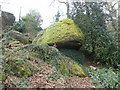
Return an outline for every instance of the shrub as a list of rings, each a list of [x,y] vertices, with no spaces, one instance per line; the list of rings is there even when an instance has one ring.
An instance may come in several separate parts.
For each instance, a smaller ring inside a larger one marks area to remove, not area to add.
[[[119,73],[114,71],[112,68],[107,69],[105,68],[101,68],[103,69],[99,69],[96,71],[91,71],[89,72],[89,76],[93,79],[93,83],[96,85],[100,85],[97,87],[101,87],[101,85],[106,88],[118,88],[119,84],[120,86],[118,79],[118,75]]]
[[[103,64],[104,63],[109,66],[114,66],[118,65],[119,59],[119,54],[118,56],[119,52],[117,51],[119,51],[117,47],[117,39],[114,38],[110,36],[111,35],[107,32],[102,34],[104,35],[102,37],[98,37],[98,39],[94,42],[96,43],[95,50],[95,54],[96,60],[97,60]]]
[[[12,27],[12,29],[17,30],[15,31],[23,32],[21,33],[25,32],[25,22],[21,20],[16,22],[15,22]]]
[[[86,39],[84,44],[82,48],[83,52],[84,51],[90,52],[89,53],[96,62],[101,62],[99,63],[104,64],[108,66],[108,67],[111,66],[113,67],[118,65],[119,63],[119,58],[120,58],[118,54],[119,54],[119,49],[117,45],[118,42],[116,37],[112,37],[108,31],[101,31],[97,32],[96,36],[96,40],[93,40],[93,41],[87,38],[90,37],[86,35]],[[91,41],[95,43],[93,44],[92,46]],[[93,49],[94,46],[94,51]]]
[[[108,3],[106,2],[101,2],[97,1],[99,2],[84,2],[86,3],[80,2],[73,2],[73,6],[71,12],[71,16],[72,18],[75,22],[80,27],[84,34],[86,39],[85,38],[85,42],[83,46],[83,50],[89,52],[91,54],[88,56],[92,56],[98,63],[98,61],[102,63],[102,64],[106,64],[110,66],[114,65],[114,66],[118,64],[119,61],[117,44],[118,42],[117,35],[119,31],[116,28],[115,30],[109,27],[108,29],[108,23],[110,22],[114,23],[115,26],[117,26],[117,24],[110,20],[110,17],[108,17],[110,13],[108,14],[104,12],[104,6],[108,5]],[[113,25],[110,27],[114,27]]]
[[[29,13],[26,14],[26,16],[22,17],[22,19],[25,23],[25,28],[27,32],[30,32],[32,30],[37,30],[38,31],[42,29],[41,26],[43,21],[39,12],[35,10],[30,10]]]

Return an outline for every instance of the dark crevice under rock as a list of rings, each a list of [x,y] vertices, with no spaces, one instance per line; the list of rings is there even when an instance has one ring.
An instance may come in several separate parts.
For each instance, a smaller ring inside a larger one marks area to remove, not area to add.
[[[72,49],[79,50],[82,45],[81,45],[79,41],[69,41],[67,42],[61,42],[52,44],[48,44],[48,45],[53,46],[57,48],[61,48]]]

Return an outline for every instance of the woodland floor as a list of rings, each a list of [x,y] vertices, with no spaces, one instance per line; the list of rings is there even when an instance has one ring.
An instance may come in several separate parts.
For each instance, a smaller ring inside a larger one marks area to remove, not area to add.
[[[31,76],[30,77],[21,79],[21,78],[14,76],[7,76],[7,79],[3,82],[3,86],[10,88],[9,87],[25,88],[95,88],[95,87],[92,82],[92,79],[89,77],[82,77],[74,76],[66,77],[64,76],[56,70],[55,69],[55,68],[46,62],[42,62],[42,61],[39,63],[35,62],[35,60],[30,60],[30,63],[34,66],[40,70],[38,71]],[[22,56],[18,56],[17,51],[15,53],[13,52],[14,55],[13,56],[17,58],[22,58],[24,54],[23,49],[21,55]],[[90,62],[86,62],[86,66],[94,65],[91,61],[87,60],[88,61]],[[7,56],[5,55],[1,55],[0,57],[7,57],[8,55]],[[13,54],[11,53],[8,54],[11,55]]]
[[[43,70],[37,73],[31,77],[29,79],[30,83],[31,82],[29,86],[27,87],[32,88],[37,88],[35,87],[45,88],[88,88],[93,87],[91,79],[88,77],[86,77],[82,78],[84,77],[71,76],[70,78],[66,78],[62,77],[56,80],[52,80],[48,78],[50,74],[52,71],[51,67],[46,63],[43,63],[42,67],[40,68]]]
[[[41,70],[36,73],[32,75],[34,76],[32,76],[27,78],[26,80],[29,84],[26,87],[29,88],[91,88],[95,87],[92,83],[92,81],[90,77],[80,77],[76,76],[66,77],[61,77],[63,76],[59,73],[51,73],[53,69],[52,69],[51,65],[50,65],[47,63],[46,62],[42,62],[40,65],[39,70]],[[19,78],[15,76],[11,76],[7,77],[7,78],[3,84],[8,87],[10,84],[11,86],[9,87],[19,87],[17,86],[12,82],[14,82],[20,84],[19,80],[20,81],[21,81],[20,78]],[[30,62],[33,63],[34,66],[38,67],[38,65],[34,62]],[[53,78],[48,78],[51,76],[53,76]],[[21,85],[22,84],[18,86],[25,87]],[[55,75],[56,74],[58,75]]]

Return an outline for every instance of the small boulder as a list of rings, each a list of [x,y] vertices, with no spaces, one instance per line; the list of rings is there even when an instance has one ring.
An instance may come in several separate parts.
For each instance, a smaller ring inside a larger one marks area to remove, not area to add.
[[[12,26],[15,21],[15,16],[11,13],[3,11],[2,11],[1,15],[2,17],[2,28],[3,30],[7,28],[7,26]]]
[[[56,47],[60,48],[58,47],[67,48],[72,48],[79,49],[83,43],[84,39],[84,35],[79,27],[75,24],[73,20],[66,18],[68,19],[64,19],[60,21],[55,23],[46,29],[47,30],[42,31],[42,35],[40,32],[35,39],[34,38],[33,43],[40,44],[45,44],[54,45],[55,43]]]
[[[13,38],[21,42],[22,43],[27,44],[31,42],[31,41],[28,37],[21,33],[17,31],[11,30],[13,31],[8,32],[7,35],[11,38]]]

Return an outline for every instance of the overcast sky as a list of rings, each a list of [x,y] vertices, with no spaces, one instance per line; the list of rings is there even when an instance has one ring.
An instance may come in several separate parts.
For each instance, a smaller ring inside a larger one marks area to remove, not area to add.
[[[38,13],[39,11],[42,17],[43,21],[43,23],[42,28],[46,28],[53,23],[53,18],[56,13],[58,10],[59,9],[61,13],[62,11],[62,15],[60,19],[66,18],[66,8],[65,4],[61,3],[63,4],[58,3],[57,0],[55,1],[57,2],[52,3],[51,7],[50,5],[53,0],[0,0],[0,2],[4,2],[2,4],[2,10],[5,11],[10,12],[14,14],[16,18],[17,21],[19,17],[20,8],[21,6],[21,16],[25,16],[27,12],[28,14],[29,10],[33,9],[38,11]],[[95,0],[85,0],[90,2],[93,1],[97,1]],[[77,2],[81,0],[68,0],[71,1],[77,1]],[[118,1],[116,0],[106,0],[109,1]],[[60,0],[63,1],[67,1],[65,0]]]
[[[66,18],[65,14],[66,12],[66,8],[65,4],[59,4],[57,1],[55,2],[50,6],[50,5],[53,0],[0,0],[0,2],[4,2],[2,4],[2,10],[5,11],[10,12],[14,14],[16,18],[17,21],[19,17],[20,8],[21,6],[21,16],[25,16],[27,12],[28,14],[29,10],[34,9],[40,12],[41,15],[43,20],[43,24],[42,27],[45,28],[46,28],[53,23],[53,18],[56,13],[58,10],[58,9],[62,12],[64,12],[61,18],[61,19]]]

